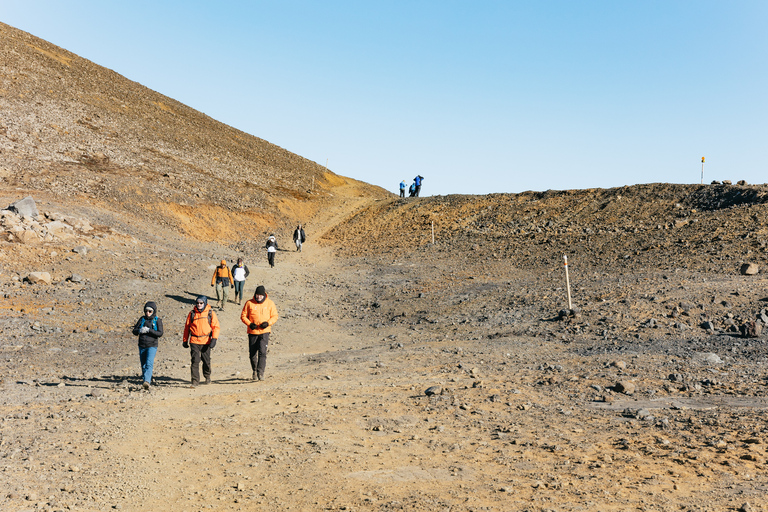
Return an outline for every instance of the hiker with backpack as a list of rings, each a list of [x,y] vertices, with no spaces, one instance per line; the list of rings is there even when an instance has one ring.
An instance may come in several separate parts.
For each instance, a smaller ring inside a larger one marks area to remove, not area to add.
[[[138,336],[138,344],[143,383],[142,385],[144,389],[149,389],[152,379],[153,369],[153,365],[158,345],[158,340],[163,334],[163,325],[162,320],[157,315],[157,307],[155,302],[149,301],[144,305],[144,313],[141,318],[137,321],[133,329],[133,335]]]
[[[247,330],[249,350],[249,357],[253,373],[251,380],[263,380],[264,376],[269,337],[272,325],[278,320],[278,314],[274,302],[268,298],[264,285],[260,285],[256,288],[253,298],[247,301],[241,313],[241,321],[248,326]]]
[[[229,288],[234,288],[233,276],[227,265],[227,261],[222,259],[219,266],[217,266],[212,277],[211,286],[215,286],[219,308],[222,312],[228,299]]]
[[[206,296],[199,296],[196,300],[196,305],[187,316],[183,334],[183,348],[190,348],[191,362],[191,387],[196,388],[200,382],[199,364],[202,360],[204,384],[211,384],[211,353],[216,344],[220,331],[220,326],[217,316],[208,303]]]
[[[416,187],[415,182],[411,184],[409,188],[409,197],[415,197],[416,195]]]

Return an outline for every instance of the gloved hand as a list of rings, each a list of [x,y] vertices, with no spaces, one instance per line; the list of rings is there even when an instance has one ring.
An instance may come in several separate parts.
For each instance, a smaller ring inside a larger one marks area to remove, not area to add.
[[[145,334],[149,332],[150,328],[146,326],[139,328],[140,335],[141,334]]]
[[[212,338],[210,341],[210,347],[212,350],[215,346],[217,342],[217,338]]]
[[[189,348],[189,343],[185,341],[184,341],[182,345],[185,349]]]
[[[231,288],[234,289],[234,285],[231,285]]]
[[[249,325],[249,329],[254,330],[255,330],[259,327],[254,323],[252,323]]]
[[[215,286],[212,282],[211,286],[214,287]]]
[[[266,322],[262,322],[259,326],[260,329],[265,329],[270,326],[269,325],[268,322],[264,321]]]

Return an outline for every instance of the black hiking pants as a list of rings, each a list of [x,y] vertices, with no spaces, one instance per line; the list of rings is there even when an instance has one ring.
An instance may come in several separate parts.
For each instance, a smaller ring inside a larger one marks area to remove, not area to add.
[[[261,334],[248,334],[249,350],[249,357],[251,365],[253,371],[257,373],[258,378],[263,378],[266,365],[266,361],[269,337],[269,333],[265,333]]]
[[[199,384],[200,380],[199,365],[202,360],[203,372],[203,377],[206,379],[210,378],[211,374],[211,361],[210,357],[211,353],[210,345],[205,345],[190,343],[191,363],[191,383],[194,385]]]

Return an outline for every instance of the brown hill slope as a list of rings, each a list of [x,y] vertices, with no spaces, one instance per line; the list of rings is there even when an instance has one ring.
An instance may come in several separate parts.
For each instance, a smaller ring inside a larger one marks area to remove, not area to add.
[[[382,189],[341,177],[319,165],[283,149],[214,120],[189,107],[45,41],[0,23],[0,177],[4,186],[51,193],[58,196],[139,217],[151,217],[200,239],[238,238],[243,229],[260,231],[312,217],[314,213],[346,195],[380,197],[387,196]],[[214,219],[217,224],[199,228],[201,213],[203,218]]]

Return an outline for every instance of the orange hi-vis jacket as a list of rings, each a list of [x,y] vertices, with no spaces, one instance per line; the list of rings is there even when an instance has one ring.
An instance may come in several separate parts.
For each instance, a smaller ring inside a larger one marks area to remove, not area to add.
[[[271,326],[274,325],[278,318],[277,310],[273,301],[267,296],[261,304],[257,303],[255,299],[251,299],[246,302],[241,313],[241,321],[247,326],[254,322],[257,326],[266,321],[269,324],[267,328],[263,329],[258,328],[254,330],[248,328],[248,334],[262,334],[271,332]]]
[[[201,345],[205,345],[210,343],[210,339],[219,337],[220,329],[220,325],[217,316],[212,310],[210,305],[206,305],[205,309],[201,312],[195,308],[188,314],[184,328],[183,341]],[[210,324],[209,321],[209,313],[210,315]]]
[[[225,266],[217,266],[213,275],[211,284],[214,285],[220,280],[224,282],[224,286],[229,286],[233,284],[234,280],[231,272],[229,267]]]

